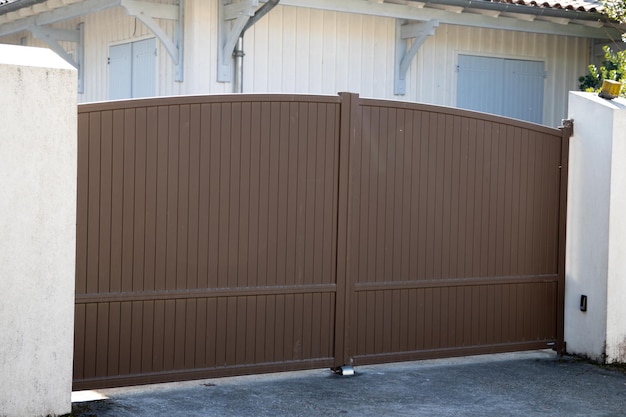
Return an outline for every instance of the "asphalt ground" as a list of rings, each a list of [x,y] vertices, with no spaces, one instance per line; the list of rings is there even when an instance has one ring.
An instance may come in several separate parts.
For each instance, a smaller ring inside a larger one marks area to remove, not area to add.
[[[73,417],[233,416],[250,417],[265,416],[359,416],[552,416],[557,417],[626,416],[626,374],[618,369],[598,366],[574,357],[560,357],[551,351],[526,352],[356,367],[354,376],[335,375],[328,369],[214,379],[74,393]],[[101,396],[97,401],[81,401],[86,395]]]

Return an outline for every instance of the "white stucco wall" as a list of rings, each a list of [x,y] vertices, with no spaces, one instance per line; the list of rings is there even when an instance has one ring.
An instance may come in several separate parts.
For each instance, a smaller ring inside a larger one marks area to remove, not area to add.
[[[626,252],[626,224],[624,217],[626,206],[626,163],[626,129],[626,100],[619,99],[611,101],[602,99],[591,93],[569,92],[569,118],[574,119],[574,134],[570,142],[566,266],[565,311],[565,337],[568,352],[585,356],[598,361],[626,361],[626,308],[623,297],[626,292],[626,264],[623,259]],[[585,313],[579,310],[580,298],[583,294],[588,296],[588,308]]]
[[[47,49],[0,45],[0,184],[0,317],[0,416],[40,416],[63,414],[71,411],[70,399],[72,378],[75,252],[77,93],[76,71],[63,60]]]
[[[614,111],[611,169],[609,225],[609,240],[607,294],[607,323],[606,346],[606,362],[626,362],[626,207],[626,100],[621,100],[617,103],[613,103],[620,108]]]

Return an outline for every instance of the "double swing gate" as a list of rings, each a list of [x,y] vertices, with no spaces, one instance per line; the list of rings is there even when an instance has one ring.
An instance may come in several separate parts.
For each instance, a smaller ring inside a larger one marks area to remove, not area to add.
[[[336,96],[253,95],[175,97],[81,105],[78,111],[78,180],[74,390],[242,374],[375,363],[554,347],[563,349],[564,260],[568,141],[572,128],[554,129],[504,118],[443,107],[367,99],[344,93]]]

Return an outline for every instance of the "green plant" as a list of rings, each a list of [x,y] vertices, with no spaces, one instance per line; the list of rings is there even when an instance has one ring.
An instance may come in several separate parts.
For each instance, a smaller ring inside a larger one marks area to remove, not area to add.
[[[602,12],[610,18],[620,23],[624,23],[626,20],[626,4],[624,0],[602,0],[603,8]]]
[[[581,91],[596,92],[600,89],[604,80],[612,80],[621,82],[623,86],[626,82],[626,51],[621,51],[613,52],[608,46],[604,46],[605,57],[599,69],[593,64],[588,65],[588,74],[579,77],[579,87]],[[626,97],[626,89],[622,88],[622,93],[619,95]]]

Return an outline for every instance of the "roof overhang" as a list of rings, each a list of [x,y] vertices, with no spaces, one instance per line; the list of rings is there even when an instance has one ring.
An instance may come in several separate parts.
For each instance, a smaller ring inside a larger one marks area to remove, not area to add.
[[[481,0],[281,0],[280,5],[292,6],[420,21],[436,20],[441,23],[486,28],[603,39],[620,39],[624,30],[601,14],[596,12],[573,10]],[[121,4],[119,0],[18,0],[0,6],[0,36],[6,35],[22,31],[35,24],[40,25],[49,24],[95,12]]]
[[[619,40],[626,30],[599,13],[575,10],[560,9],[482,0],[428,0],[424,1],[404,0],[281,0],[280,5],[302,7],[342,12],[420,21],[438,20],[440,23],[485,28],[602,39]]]

